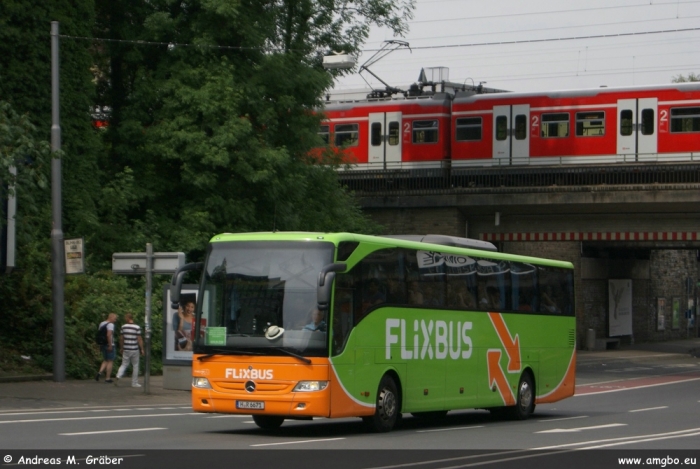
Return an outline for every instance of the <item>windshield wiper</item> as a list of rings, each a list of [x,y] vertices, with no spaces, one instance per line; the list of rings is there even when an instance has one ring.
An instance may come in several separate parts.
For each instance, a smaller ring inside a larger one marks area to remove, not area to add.
[[[263,353],[244,350],[235,350],[220,348],[210,349],[210,351],[215,352],[197,357],[199,361],[218,355],[264,355]]]
[[[286,354],[294,357],[297,358],[307,364],[311,364],[313,362],[308,358],[280,347],[270,347],[267,349],[271,349],[273,350],[282,352]]]

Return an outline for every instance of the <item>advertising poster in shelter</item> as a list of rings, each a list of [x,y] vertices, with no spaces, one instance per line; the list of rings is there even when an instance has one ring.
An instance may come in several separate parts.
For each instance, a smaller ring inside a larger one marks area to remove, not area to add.
[[[631,279],[609,279],[609,308],[608,312],[609,326],[609,337],[632,335],[632,283]]]
[[[672,299],[672,329],[680,329],[680,298],[676,297]]]
[[[657,298],[657,331],[665,331],[665,316],[666,298]]]
[[[197,294],[197,285],[183,285],[180,297],[179,308],[173,308],[171,304],[169,287],[164,287],[163,304],[163,363],[168,364],[173,364],[192,361],[192,343],[194,338],[195,328],[194,313],[196,308]]]

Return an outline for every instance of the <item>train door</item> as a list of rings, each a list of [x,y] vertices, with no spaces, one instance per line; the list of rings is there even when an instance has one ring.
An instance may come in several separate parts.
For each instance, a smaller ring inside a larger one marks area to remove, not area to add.
[[[618,100],[617,154],[622,156],[634,158],[632,160],[655,159],[657,155],[657,139],[658,131],[656,127],[656,119],[658,103],[657,98],[644,98],[640,99],[624,99]]]
[[[392,166],[398,166],[401,161],[401,152],[402,148],[401,137],[401,112],[389,112],[385,113],[369,113],[369,129],[370,135],[368,153],[368,161],[370,168],[385,169]]]
[[[512,164],[529,157],[530,136],[528,130],[529,118],[529,105],[494,106],[493,114],[494,124],[493,147],[493,159],[498,160],[498,164]]]

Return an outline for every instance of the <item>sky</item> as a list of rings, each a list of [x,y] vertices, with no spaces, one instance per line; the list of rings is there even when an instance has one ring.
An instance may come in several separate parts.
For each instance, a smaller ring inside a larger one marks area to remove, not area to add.
[[[357,63],[362,66],[388,40],[408,41],[411,50],[398,49],[368,68],[389,85],[404,89],[418,80],[421,68],[444,67],[449,68],[449,81],[477,85],[482,81],[486,87],[519,92],[660,84],[670,83],[677,75],[700,74],[700,0],[498,0],[418,0],[405,37],[394,37],[387,28],[374,28]],[[338,100],[352,90],[368,88],[362,76],[373,86],[383,89],[383,85],[369,74],[354,72],[336,80],[333,94]]]

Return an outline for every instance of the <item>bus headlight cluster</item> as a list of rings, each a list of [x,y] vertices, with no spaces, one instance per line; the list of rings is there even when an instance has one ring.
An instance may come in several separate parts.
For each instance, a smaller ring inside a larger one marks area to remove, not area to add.
[[[307,392],[320,391],[326,388],[328,384],[328,381],[301,381],[294,387],[294,392]]]
[[[209,382],[207,378],[201,377],[193,377],[192,386],[196,388],[205,389],[212,389],[212,387]]]

